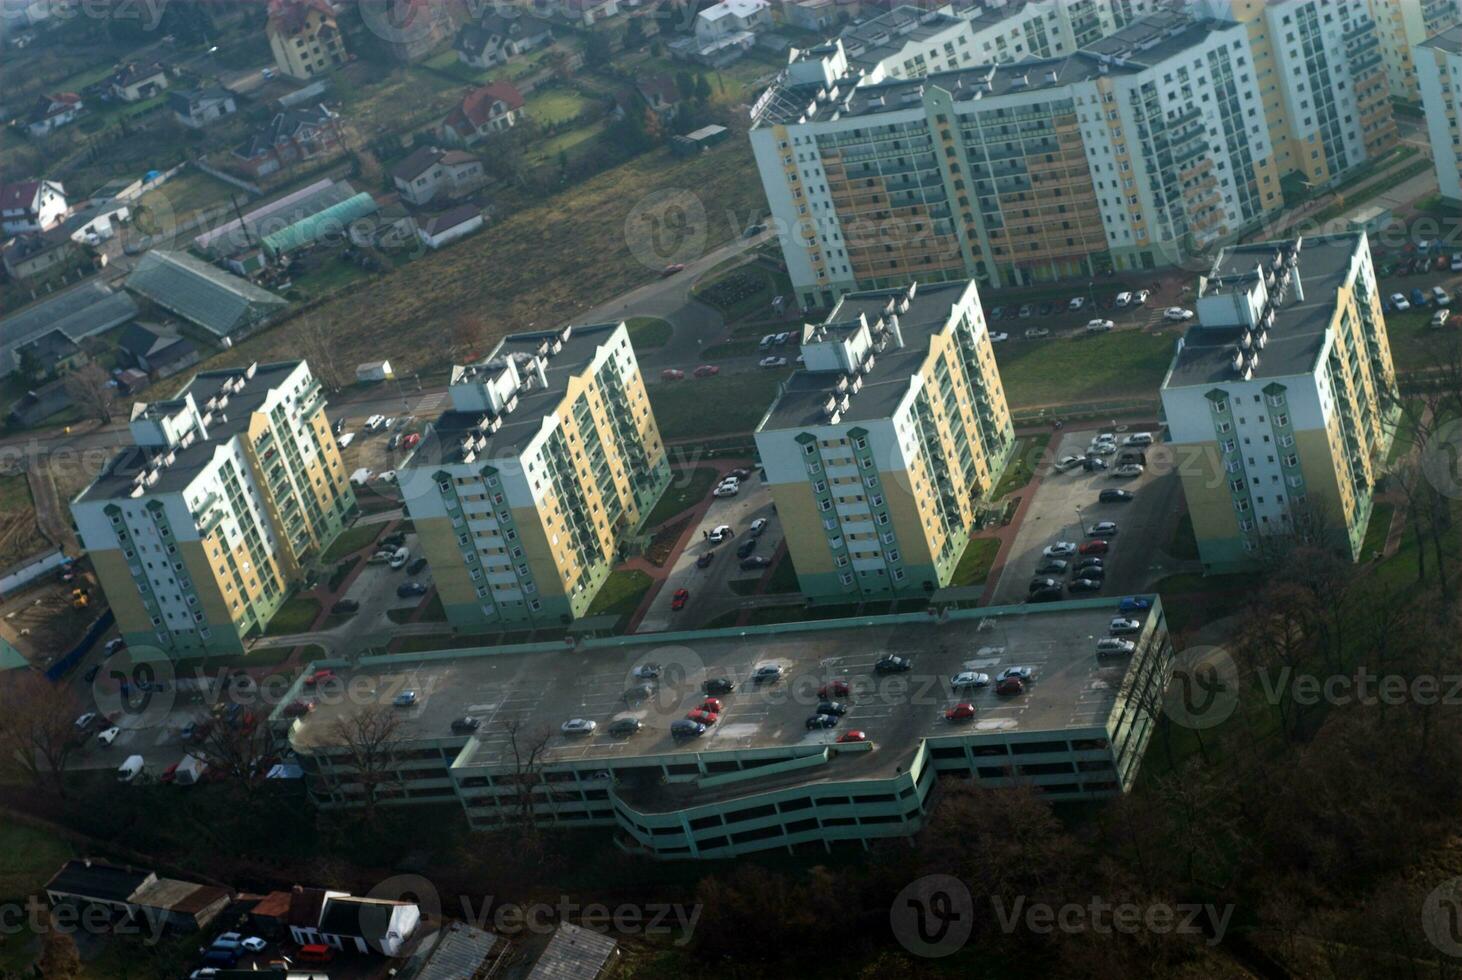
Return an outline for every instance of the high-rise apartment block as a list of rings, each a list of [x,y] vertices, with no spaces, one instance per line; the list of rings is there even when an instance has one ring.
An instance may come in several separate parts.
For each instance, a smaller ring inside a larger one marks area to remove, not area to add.
[[[201,372],[173,399],[134,406],[129,425],[134,445],[115,455],[101,475],[71,503],[73,519],[125,639],[134,645],[159,646],[177,655],[242,653],[244,638],[263,629],[307,568],[339,533],[355,502],[335,438],[326,417],[323,391],[304,361]]]
[[[790,377],[756,430],[757,447],[803,592],[813,596],[922,594],[947,586],[968,542],[979,504],[988,498],[1013,449],[1013,428],[975,285],[968,281],[846,294],[823,323],[804,326],[801,337],[804,366]]]
[[[484,362],[452,368],[449,409],[438,418],[398,477],[449,622],[466,629],[518,624],[562,625],[584,615],[620,553],[623,540],[638,528],[670,482],[669,465],[625,324],[613,323],[507,336]]]
[[[1265,557],[1268,541],[1295,539],[1329,543],[1352,559],[1358,557],[1372,508],[1372,494],[1391,442],[1397,403],[1396,378],[1368,243],[1364,232],[1231,247],[1222,251],[1198,287],[1197,320],[1181,341],[1162,388],[1163,406],[1202,561],[1209,572],[1247,568]]]
[[[1459,126],[1459,96],[1462,92],[1462,25],[1447,30],[1420,45],[1415,52],[1415,62],[1440,195],[1454,204],[1462,205],[1462,130]]]
[[[1384,56],[1392,95],[1416,103],[1421,97],[1417,58],[1421,56],[1415,49],[1427,41],[1462,23],[1462,4],[1457,0],[1370,0],[1371,14],[1378,24],[1380,46]]]

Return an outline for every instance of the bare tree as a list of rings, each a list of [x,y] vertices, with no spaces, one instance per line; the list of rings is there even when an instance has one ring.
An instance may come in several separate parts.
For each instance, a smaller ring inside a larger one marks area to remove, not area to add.
[[[103,424],[108,424],[112,421],[115,398],[115,390],[106,371],[99,364],[91,363],[81,367],[68,375],[64,383],[65,389],[77,406]]]
[[[348,769],[341,777],[341,781],[359,783],[364,817],[368,824],[375,824],[379,804],[398,795],[400,788],[399,762],[400,716],[389,704],[373,704],[336,720],[331,727],[332,741],[344,751],[336,758],[338,764]]]
[[[52,683],[38,673],[27,673],[0,688],[0,756],[7,762],[12,762],[39,786],[49,783],[59,798],[66,798],[65,767],[71,755],[80,745],[75,725],[78,707],[77,701],[66,686]]]
[[[313,316],[307,315],[300,318],[292,330],[299,351],[310,367],[311,372],[325,388],[333,392],[338,391],[345,386],[346,380],[335,360],[336,342]]]
[[[250,793],[261,785],[266,761],[279,755],[281,749],[269,725],[262,719],[245,715],[231,722],[223,718],[215,719],[211,713],[202,712],[193,719],[196,730],[206,732],[201,740],[190,748],[190,754],[203,761],[210,769],[220,771],[228,777],[230,783]]]
[[[517,822],[526,838],[535,839],[538,831],[535,807],[535,789],[543,781],[542,768],[549,755],[547,746],[551,736],[550,730],[541,726],[530,728],[526,722],[516,719],[504,723],[504,729],[508,737],[510,760],[512,767],[511,777],[516,795]]]

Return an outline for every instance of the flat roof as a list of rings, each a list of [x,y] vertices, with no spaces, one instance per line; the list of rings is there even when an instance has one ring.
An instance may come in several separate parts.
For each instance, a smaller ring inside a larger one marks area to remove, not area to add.
[[[247,429],[250,415],[259,409],[272,389],[283,382],[300,365],[299,360],[258,366],[253,377],[239,391],[230,393],[226,412],[214,415],[206,439],[198,439],[186,447],[174,447],[174,461],[159,470],[157,482],[147,488],[146,497],[185,489],[212,460],[218,447]],[[108,463],[102,474],[76,498],[77,502],[127,498],[131,496],[134,475],[166,452],[156,447],[129,446],[119,451]],[[223,384],[243,375],[244,369],[217,369],[197,374],[174,399],[148,404],[148,414],[165,412],[180,404],[187,394],[192,394],[201,413],[205,402],[219,392]]]
[[[1462,25],[1455,25],[1424,41],[1418,46],[1435,48],[1455,55],[1462,54]]]
[[[876,751],[840,754],[835,763],[791,778],[798,783],[820,778],[886,778],[906,767],[923,739],[954,735],[1055,733],[1105,728],[1127,672],[1127,658],[1097,659],[1094,648],[1118,609],[1119,596],[953,611],[940,621],[922,614],[787,624],[769,628],[642,636],[582,643],[572,649],[555,644],[442,659],[395,659],[388,664],[336,668],[338,696],[322,696],[316,709],[296,722],[290,739],[303,752],[330,747],[338,720],[408,689],[418,692],[415,706],[399,709],[399,740],[463,745],[453,768],[512,767],[511,730],[547,739],[544,762],[635,766],[643,759],[694,762],[701,754],[787,748],[800,755],[822,754],[844,730],[865,730]],[[669,726],[703,701],[702,684],[707,677],[728,677],[737,684],[718,723],[698,739],[675,740]],[[953,695],[948,678],[966,669],[994,674],[1016,664],[1033,667],[1034,679],[1024,696],[999,698],[990,687]],[[817,688],[832,678],[848,678],[850,711],[835,729],[808,731],[805,723],[818,704]],[[631,673],[646,662],[663,667],[647,699],[626,701],[626,692],[645,683]],[[954,726],[943,719],[943,709],[964,699],[974,703],[978,714],[972,723]],[[641,719],[644,728],[632,738],[612,738],[604,731],[611,720],[631,716]],[[889,653],[913,660],[911,672],[879,677],[873,664]],[[595,720],[600,729],[588,737],[562,735],[560,725],[574,717]],[[754,685],[750,679],[755,667],[778,663],[786,673],[776,684]],[[451,722],[468,715],[481,723],[474,736],[452,736]],[[752,783],[728,786],[729,795],[742,795]]]
[[[1345,283],[1363,236],[1361,232],[1299,238],[1297,277],[1304,296],[1300,298],[1293,284],[1279,297],[1273,322],[1252,377],[1256,379],[1282,377],[1310,373],[1325,345],[1327,332],[1335,314],[1337,290]],[[1245,331],[1238,326],[1206,326],[1198,322],[1189,327],[1165,385],[1171,388],[1234,382],[1236,375],[1231,361]],[[1295,239],[1233,246],[1221,251],[1203,282],[1199,298],[1234,288],[1246,290],[1253,284],[1257,266],[1271,267],[1276,258],[1293,247]]]
[[[620,322],[589,325],[574,325],[558,353],[548,356],[545,366],[547,385],[520,389],[516,408],[496,416],[503,421],[496,432],[488,433],[479,428],[483,420],[494,418],[489,412],[466,412],[449,409],[437,418],[411,458],[409,465],[415,467],[461,462],[461,439],[468,434],[485,436],[487,445],[476,450],[476,459],[515,456],[541,430],[543,419],[557,408],[565,396],[570,379],[586,372],[596,354]],[[554,330],[510,335],[503,339],[491,356],[462,370],[466,372],[482,372],[485,378],[504,367],[508,358],[518,355],[521,359],[535,356],[545,341],[551,342],[562,337],[563,331]],[[532,373],[519,367],[525,378]],[[473,376],[469,373],[464,383],[470,383]]]
[[[875,355],[873,369],[862,376],[862,390],[850,396],[848,409],[841,414],[840,423],[889,418],[909,391],[913,377],[928,356],[931,338],[945,329],[955,305],[968,290],[968,281],[919,285],[907,311],[897,315],[904,346],[900,348],[891,344]],[[758,431],[827,424],[823,408],[844,370],[820,371],[798,370],[789,377]],[[832,333],[855,330],[862,316],[871,327],[880,320],[889,301],[907,296],[907,288],[863,291],[844,295],[822,324]]]

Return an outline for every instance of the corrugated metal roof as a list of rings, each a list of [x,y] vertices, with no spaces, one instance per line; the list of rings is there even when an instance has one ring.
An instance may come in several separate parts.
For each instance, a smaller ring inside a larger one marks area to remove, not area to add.
[[[377,211],[380,207],[369,193],[361,192],[350,198],[267,236],[262,241],[263,249],[272,256],[285,253],[312,243],[330,234],[342,234],[351,223]]]
[[[156,249],[147,253],[126,281],[126,287],[194,323],[220,336],[225,336],[287,305],[287,301],[261,288],[184,253]]]
[[[79,341],[128,321],[137,315],[138,309],[133,299],[124,292],[114,291],[100,280],[94,280],[34,304],[0,320],[0,376],[14,369],[14,349],[56,330],[72,341]]]
[[[527,980],[593,980],[599,976],[617,947],[615,941],[606,936],[569,923],[561,923],[529,975]]]
[[[461,980],[477,976],[499,940],[493,933],[452,921],[444,927],[441,938],[422,964],[418,972],[411,974],[411,980]]]

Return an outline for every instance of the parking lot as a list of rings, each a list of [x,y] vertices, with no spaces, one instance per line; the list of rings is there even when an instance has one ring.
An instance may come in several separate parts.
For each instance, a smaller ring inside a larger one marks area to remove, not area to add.
[[[636,632],[655,632],[694,627],[739,604],[740,597],[728,584],[735,580],[756,581],[765,570],[741,570],[737,549],[749,539],[751,522],[763,518],[769,520],[766,528],[756,540],[755,555],[771,558],[782,543],[783,531],[774,511],[771,496],[761,476],[754,471],[742,482],[737,496],[714,499],[683,550],[673,555],[670,571]],[[709,531],[722,524],[730,526],[734,533],[730,539],[717,544],[709,540]],[[689,597],[683,610],[672,610],[673,594],[682,587],[688,591]],[[706,568],[697,567],[696,561],[708,553],[714,556]]]
[[[1088,293],[1063,299],[1029,303],[991,304],[985,308],[992,340],[996,343],[1040,340],[1053,336],[1066,336],[1084,333],[1091,321],[1109,321],[1115,330],[1145,330],[1174,323],[1165,314],[1169,308],[1186,309],[1191,307],[1191,295],[1184,295],[1180,289],[1165,286],[1160,292],[1151,292],[1144,302],[1128,302],[1118,305],[1121,294]],[[1071,303],[1080,298],[1080,307],[1073,309]]]
[[[1181,492],[1170,448],[1162,443],[1146,448],[1147,465],[1142,476],[1131,479],[1112,478],[1117,456],[1104,458],[1111,468],[1088,473],[1081,467],[1057,473],[1054,464],[1065,456],[1082,456],[1098,430],[1066,431],[1053,440],[1049,459],[1022,520],[996,586],[993,603],[998,605],[1025,601],[1046,547],[1061,540],[1078,544],[1091,539],[1086,532],[1099,521],[1116,521],[1119,528],[1103,558],[1106,577],[1102,594],[1113,596],[1138,591],[1163,570],[1155,561],[1155,551],[1167,545],[1175,528]],[[1099,503],[1098,494],[1106,488],[1133,491],[1136,499],[1123,503]],[[1070,573],[1049,576],[1067,583]],[[1126,433],[1117,433],[1119,443]]]

